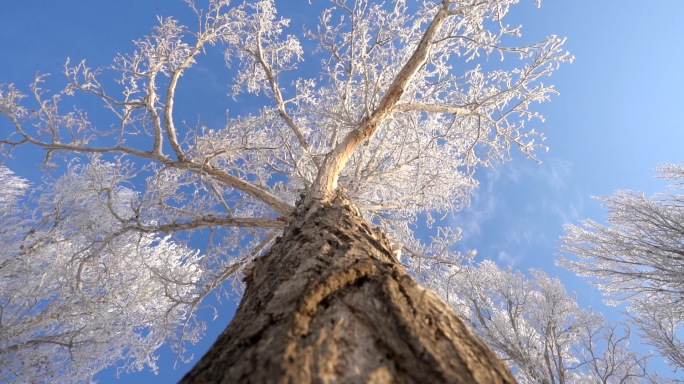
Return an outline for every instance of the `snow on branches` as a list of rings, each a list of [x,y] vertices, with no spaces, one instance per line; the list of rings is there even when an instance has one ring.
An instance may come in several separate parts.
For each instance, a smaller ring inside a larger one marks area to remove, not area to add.
[[[567,225],[562,247],[568,254],[561,259],[561,265],[578,273],[597,285],[606,295],[610,304],[627,303],[627,312],[644,338],[668,359],[668,363],[678,369],[684,369],[684,256],[684,195],[682,191],[684,180],[684,164],[667,164],[659,168],[662,178],[674,181],[669,190],[650,197],[636,191],[619,191],[612,195],[600,198],[608,213],[606,225],[592,220],[584,220],[578,225]]]
[[[444,297],[454,309],[489,346],[494,349],[509,366],[520,383],[534,383],[569,382],[575,383],[652,382],[646,364],[649,356],[640,355],[630,347],[630,333],[629,328],[606,322],[600,313],[580,308],[572,294],[568,293],[557,278],[551,278],[540,270],[531,270],[528,278],[522,272],[499,268],[492,260],[452,269],[448,279],[436,279],[429,285]]]
[[[176,243],[168,236],[131,230],[121,218],[132,217],[136,194],[129,189],[114,186],[121,175],[116,165],[93,160],[89,165],[72,165],[64,176],[40,188],[42,193],[33,199],[28,193],[28,184],[0,167],[0,195],[4,196],[0,209],[3,225],[0,234],[0,381],[44,382],[45,377],[59,377],[59,382],[78,382],[115,363],[125,370],[155,367],[155,352],[162,343],[181,334],[188,340],[196,341],[204,326],[194,320],[193,310],[198,300],[202,275],[201,257],[198,252]]]
[[[0,112],[4,117],[0,148],[7,157],[26,144],[43,149],[55,179],[31,197],[29,216],[6,243],[8,265],[31,265],[30,272],[16,273],[3,266],[12,283],[10,308],[4,311],[1,350],[17,358],[1,372],[20,372],[34,361],[19,352],[28,346],[47,349],[34,355],[45,360],[57,348],[67,352],[54,359],[90,356],[99,361],[88,368],[91,373],[119,359],[134,367],[154,364],[152,352],[167,338],[196,338],[195,327],[184,325],[199,301],[263,252],[283,228],[298,198],[324,198],[339,188],[373,221],[404,247],[406,264],[419,267],[430,261],[451,266],[464,257],[448,250],[460,231],[439,229],[432,244],[424,244],[414,232],[419,217],[452,213],[465,205],[477,184],[473,177],[474,169],[508,159],[512,147],[532,157],[544,137],[528,125],[541,116],[531,108],[557,92],[542,81],[571,57],[563,48],[564,40],[553,35],[533,44],[515,44],[522,31],[503,22],[515,0],[388,2],[336,0],[316,18],[307,12],[303,27],[282,16],[273,0],[245,1],[212,0],[203,5],[187,0],[195,20],[185,25],[177,18],[163,17],[149,35],[135,42],[135,51],[119,54],[109,68],[90,68],[85,61],[65,64],[66,86],[56,93],[45,90],[43,75],[37,76],[28,97],[13,85],[0,86]],[[234,100],[224,124],[185,123],[192,112],[180,112],[175,103],[185,97],[180,86],[215,45],[220,46],[230,67],[223,79]],[[98,100],[109,114],[64,107],[65,100]],[[252,95],[259,105],[241,105],[239,96]],[[20,328],[5,327],[6,319],[20,323]],[[189,246],[200,237],[203,244]]]

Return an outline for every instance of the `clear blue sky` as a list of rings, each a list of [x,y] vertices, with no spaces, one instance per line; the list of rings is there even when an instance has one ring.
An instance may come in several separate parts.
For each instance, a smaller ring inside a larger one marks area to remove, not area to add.
[[[493,171],[480,173],[482,186],[470,207],[456,216],[452,223],[463,226],[465,234],[462,248],[479,248],[479,256],[521,268],[537,267],[562,277],[571,289],[576,290],[581,304],[598,306],[599,297],[553,265],[563,223],[589,217],[600,219],[604,215],[591,196],[610,194],[617,189],[636,189],[651,193],[663,189],[664,183],[653,179],[654,167],[663,162],[684,161],[684,128],[681,117],[684,88],[684,3],[680,0],[662,0],[647,2],[632,0],[545,0],[541,9],[533,8],[533,0],[523,0],[512,16],[524,25],[523,34],[540,38],[551,33],[568,37],[567,47],[576,57],[575,62],[562,68],[551,80],[562,94],[540,108],[548,119],[539,128],[548,138],[549,153],[540,154],[542,165],[520,158]],[[66,56],[76,60],[86,57],[92,66],[108,65],[116,53],[131,50],[132,40],[146,34],[156,22],[156,15],[188,15],[181,0],[129,0],[107,1],[70,0],[50,1],[0,1],[0,83],[14,83],[25,91],[36,72],[50,72],[57,81]],[[186,109],[194,114],[201,113],[205,121],[224,119],[227,100],[225,94],[225,71],[220,59],[213,58],[198,65],[196,75],[212,79],[216,88],[193,90],[193,97],[184,99]],[[156,377],[147,372],[122,376],[120,381],[130,383],[170,382],[179,379],[190,366],[181,364],[174,370],[175,357],[164,347],[159,360],[160,372]],[[7,164],[20,175],[36,181],[39,176],[35,166],[40,159],[25,157]],[[201,347],[205,349],[228,322],[234,306],[226,305],[218,321],[209,324],[209,334]],[[279,4],[297,19],[311,17],[304,0],[279,0]],[[103,383],[117,382],[111,369],[96,377]],[[18,153],[31,156],[31,150]]]

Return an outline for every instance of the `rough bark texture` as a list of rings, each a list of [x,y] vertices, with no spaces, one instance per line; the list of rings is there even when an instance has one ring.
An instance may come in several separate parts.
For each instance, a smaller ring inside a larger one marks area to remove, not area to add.
[[[366,222],[351,203],[338,197],[331,203],[316,201],[298,208],[283,235],[264,256],[256,260],[245,278],[247,286],[243,299],[232,322],[197,365],[182,379],[183,383],[515,383],[514,378],[492,351],[433,293],[421,287],[394,258],[387,237]]]

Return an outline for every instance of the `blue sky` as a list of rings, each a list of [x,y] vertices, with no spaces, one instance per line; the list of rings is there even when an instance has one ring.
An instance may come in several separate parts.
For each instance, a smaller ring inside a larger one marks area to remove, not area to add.
[[[595,291],[572,279],[572,275],[553,266],[563,223],[587,217],[602,219],[603,213],[592,196],[608,195],[617,189],[638,189],[650,194],[664,188],[664,181],[653,179],[654,168],[663,162],[684,161],[684,128],[681,117],[684,87],[684,21],[684,2],[677,0],[638,1],[634,0],[545,0],[540,10],[535,8],[532,0],[523,0],[511,16],[523,24],[523,35],[539,39],[551,33],[568,37],[567,48],[577,57],[573,64],[564,66],[551,80],[562,94],[540,107],[547,121],[538,127],[547,137],[548,153],[540,154],[541,165],[519,157],[493,171],[480,172],[481,187],[470,206],[451,221],[464,227],[463,249],[478,248],[480,256],[525,269],[536,266],[562,278],[569,288],[577,291],[580,304],[601,307]],[[87,58],[92,66],[108,65],[116,53],[131,50],[133,40],[147,33],[156,22],[156,15],[187,15],[187,9],[180,0],[127,0],[109,1],[67,0],[53,1],[24,0],[0,2],[0,83],[13,83],[25,91],[36,72],[52,72],[56,85],[65,58]],[[204,120],[224,119],[227,99],[220,77],[227,74],[219,57],[198,64],[195,74],[213,80],[216,88],[198,90],[183,105],[194,113],[201,113]],[[147,372],[122,376],[121,382],[167,382],[179,379],[190,366],[181,364],[174,370],[175,356],[164,348],[159,361],[160,373],[156,377]],[[22,158],[7,164],[20,175],[35,181],[39,178],[32,150],[17,153]],[[229,320],[235,305],[222,306],[219,320],[209,324],[209,333],[196,354],[200,356]],[[306,0],[279,0],[279,4],[295,19],[311,17]],[[103,383],[116,382],[113,369],[96,377]]]

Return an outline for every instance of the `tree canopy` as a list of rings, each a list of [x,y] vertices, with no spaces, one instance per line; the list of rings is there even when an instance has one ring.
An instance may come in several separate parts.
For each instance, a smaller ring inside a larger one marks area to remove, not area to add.
[[[657,382],[657,376],[650,374],[647,368],[648,355],[640,354],[630,346],[630,331],[628,327],[609,323],[599,312],[580,308],[574,296],[568,293],[558,278],[551,278],[543,270],[532,269],[528,278],[522,272],[498,267],[494,262],[487,260],[479,264],[464,266],[451,280],[448,290],[439,291],[455,310],[508,364],[520,383],[580,383]]]
[[[4,170],[10,187],[3,214],[19,223],[6,232],[1,261],[2,289],[2,379],[33,373],[37,379],[59,374],[63,380],[81,379],[115,362],[130,370],[154,365],[154,352],[164,340],[195,341],[204,327],[193,315],[203,298],[239,272],[274,241],[300,195],[323,198],[340,189],[402,248],[406,264],[427,279],[448,279],[442,274],[464,256],[448,247],[460,236],[458,230],[440,229],[427,244],[414,234],[419,220],[433,226],[435,217],[461,209],[476,186],[474,170],[508,159],[512,148],[532,157],[544,137],[529,125],[542,117],[532,108],[557,92],[543,80],[571,57],[562,47],[564,40],[553,35],[535,43],[520,42],[521,27],[508,25],[504,18],[517,0],[386,2],[336,0],[301,29],[278,15],[274,0],[236,2],[212,0],[204,4],[188,0],[195,21],[186,25],[171,17],[161,18],[150,34],[135,42],[135,51],[119,54],[110,68],[90,68],[85,61],[65,63],[66,86],[55,92],[46,89],[47,76],[39,74],[27,91],[10,83],[0,87],[0,112],[4,117],[0,142],[4,156],[13,156],[21,146],[35,146],[45,152],[46,183],[17,203],[27,184]],[[254,94],[263,104],[247,113],[229,113],[223,125],[189,124],[178,116],[176,104],[180,85],[213,44],[222,46],[229,67],[226,87],[232,96]],[[100,102],[110,114],[106,117],[79,108],[81,100]],[[190,244],[196,238],[206,239],[199,250]],[[72,361],[68,368],[59,368],[59,359]]]
[[[612,304],[627,303],[627,311],[641,335],[665,357],[673,368],[684,369],[684,279],[684,196],[681,190],[684,180],[684,164],[667,164],[659,168],[661,178],[674,181],[669,190],[648,198],[644,193],[633,191],[619,191],[612,195],[600,198],[608,214],[606,225],[592,220],[584,220],[578,225],[567,225],[562,249],[571,254],[561,259],[561,264],[593,282],[604,292]]]

